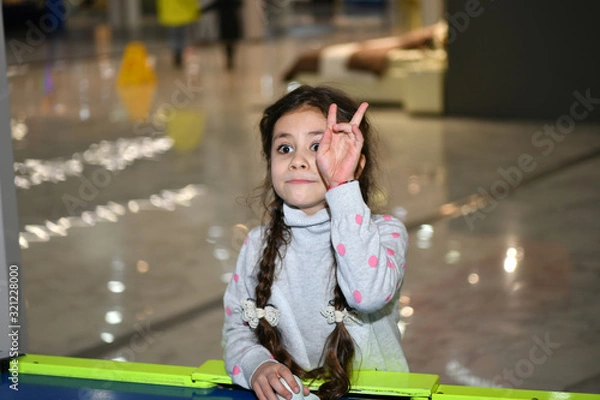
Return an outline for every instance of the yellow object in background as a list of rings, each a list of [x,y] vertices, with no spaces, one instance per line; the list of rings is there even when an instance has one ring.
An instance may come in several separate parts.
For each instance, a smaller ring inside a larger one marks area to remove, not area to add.
[[[152,83],[156,83],[156,76],[154,71],[148,60],[148,54],[145,46],[143,42],[135,41],[128,44],[125,49],[117,82],[117,86],[135,85]]]
[[[117,81],[117,92],[127,111],[131,119],[136,120],[142,120],[147,117],[154,99],[157,78],[153,68],[148,61],[148,54],[145,46],[143,42],[135,41],[129,43],[125,49]]]
[[[180,26],[189,24],[197,21],[200,16],[200,3],[196,0],[156,0],[158,20],[161,25],[168,26]]]
[[[148,115],[152,105],[156,88],[156,83],[149,83],[145,84],[117,86],[117,92],[119,97],[126,109],[131,120],[144,120]]]
[[[190,151],[198,147],[202,141],[205,129],[206,115],[202,110],[178,109],[173,112],[166,124],[166,134],[173,139],[175,149],[181,152],[185,152]]]

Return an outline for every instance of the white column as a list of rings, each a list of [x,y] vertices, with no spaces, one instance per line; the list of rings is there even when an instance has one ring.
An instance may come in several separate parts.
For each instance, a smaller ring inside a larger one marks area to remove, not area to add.
[[[19,243],[19,228],[15,186],[14,181],[12,141],[10,122],[9,94],[8,90],[6,57],[0,57],[0,359],[13,358],[15,352],[22,353],[26,352],[25,305],[24,301],[21,262],[21,253]],[[0,7],[0,54],[5,55],[5,43],[2,10]],[[18,300],[16,303],[14,297],[18,292]],[[8,336],[16,331],[18,336]],[[18,349],[12,346],[16,342]]]
[[[136,28],[140,25],[142,8],[141,0],[125,0],[125,26],[128,28]]]

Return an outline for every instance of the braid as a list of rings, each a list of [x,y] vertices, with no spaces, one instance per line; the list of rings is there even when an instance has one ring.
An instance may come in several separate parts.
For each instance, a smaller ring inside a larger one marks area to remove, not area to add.
[[[257,307],[264,308],[271,296],[271,289],[274,279],[277,259],[282,257],[280,250],[288,243],[289,237],[289,229],[285,224],[283,220],[283,200],[277,196],[269,205],[268,212],[270,215],[270,222],[267,230],[265,234],[266,238],[266,245],[259,266],[259,270],[257,276],[258,284],[255,291]],[[277,328],[272,326],[264,319],[260,319],[255,332],[260,344],[270,351],[275,359],[287,366],[293,373],[299,376],[303,376],[304,372],[282,345],[281,334]]]
[[[350,388],[350,377],[352,373],[352,362],[355,351],[354,342],[343,322],[338,322],[326,341],[323,353],[323,364],[321,367],[309,372],[307,375],[311,377],[321,377],[326,380],[319,388],[317,394],[321,400],[336,400],[346,395]],[[339,285],[337,282],[334,291],[334,306],[336,310],[341,311],[345,308],[347,309],[348,305]]]
[[[278,204],[280,200],[275,198],[270,205],[268,210],[271,216],[269,226],[266,232],[266,245],[261,259],[257,278],[258,282],[256,290],[256,301],[258,307],[264,307],[271,296],[271,287],[274,279],[276,262],[277,258],[281,258],[280,249],[287,241],[284,235],[287,234],[285,225],[283,223],[283,218],[282,207]]]

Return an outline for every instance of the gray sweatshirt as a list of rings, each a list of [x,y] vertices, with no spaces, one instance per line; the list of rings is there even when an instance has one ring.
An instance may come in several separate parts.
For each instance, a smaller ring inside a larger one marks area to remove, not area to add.
[[[283,262],[278,263],[269,303],[281,312],[277,327],[282,335],[282,344],[300,366],[307,370],[318,368],[326,339],[335,327],[321,313],[333,298],[334,283],[333,256],[337,262],[337,281],[356,319],[344,322],[355,343],[354,370],[381,370],[405,372],[409,370],[400,343],[398,303],[408,244],[408,235],[402,222],[390,216],[373,215],[363,200],[357,182],[350,182],[326,192],[327,208],[311,215],[284,205],[284,221],[291,229],[291,241],[283,254]],[[224,294],[225,320],[223,328],[223,343],[226,368],[234,383],[249,389],[252,375],[259,366],[266,362],[276,362],[268,350],[258,343],[252,328],[242,320],[242,301],[255,298],[257,267],[264,246],[264,226],[251,230],[240,252],[235,273]]]

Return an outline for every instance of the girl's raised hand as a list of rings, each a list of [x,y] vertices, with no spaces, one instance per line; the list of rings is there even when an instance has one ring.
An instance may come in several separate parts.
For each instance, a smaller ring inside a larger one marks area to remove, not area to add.
[[[327,186],[332,188],[342,183],[356,178],[357,169],[361,159],[361,151],[364,141],[363,135],[359,128],[361,122],[368,107],[368,103],[363,102],[359,107],[350,122],[346,123],[337,123],[337,104],[332,104],[329,109],[327,121],[327,127],[319,144],[316,159],[319,170]]]

